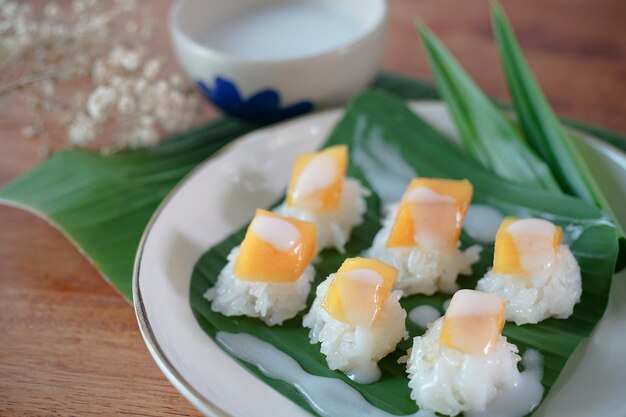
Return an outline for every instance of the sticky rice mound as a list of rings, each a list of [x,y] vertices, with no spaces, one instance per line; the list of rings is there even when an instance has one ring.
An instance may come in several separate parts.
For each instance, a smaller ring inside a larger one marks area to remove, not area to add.
[[[409,247],[389,248],[385,246],[393,227],[399,205],[395,204],[384,209],[386,213],[382,229],[377,233],[371,247],[364,256],[380,260],[393,266],[400,270],[394,287],[403,291],[403,296],[415,294],[431,295],[438,291],[452,293],[459,289],[456,281],[459,274],[470,275],[472,271],[472,265],[480,259],[481,246],[477,245],[472,246],[463,251],[457,248],[448,253],[417,247]]]
[[[280,215],[314,223],[317,228],[317,241],[319,249],[330,248],[334,247],[341,252],[345,252],[345,245],[348,241],[353,228],[363,222],[363,216],[367,209],[365,197],[369,196],[370,192],[367,188],[363,187],[359,181],[352,178],[346,177],[344,181],[339,208],[335,211],[312,211],[289,207],[284,203],[275,209],[274,212]]]
[[[310,310],[304,317],[303,325],[310,329],[309,336],[311,343],[321,343],[321,352],[325,355],[330,369],[340,370],[357,382],[364,383],[372,383],[380,377],[380,371],[376,363],[395,349],[398,342],[408,337],[405,326],[406,311],[399,304],[400,292],[395,290],[390,294],[380,314],[371,328],[359,327],[337,320],[330,316],[321,305],[335,274],[331,274],[328,278],[317,287],[315,299]]]
[[[211,309],[227,316],[238,316],[242,315],[259,318],[270,326],[282,324],[286,320],[294,317],[299,312],[306,308],[306,302],[310,289],[311,283],[315,276],[314,268],[309,265],[301,276],[294,283],[274,283],[243,281],[235,276],[233,269],[240,247],[236,246],[228,256],[228,263],[220,273],[216,284],[205,293],[204,297],[211,301]]]
[[[520,360],[516,346],[507,342],[506,337],[500,336],[497,344],[489,353],[482,355],[467,354],[439,344],[439,338],[443,321],[442,317],[430,325],[429,329],[423,336],[414,338],[407,365],[407,371],[410,379],[411,397],[421,408],[452,416],[468,411],[477,412],[485,410],[486,406],[502,390],[518,381],[520,376],[517,365]]]
[[[544,285],[537,287],[527,277],[515,275],[495,274],[490,270],[477,284],[477,290],[496,294],[507,301],[506,314],[507,320],[512,321],[519,325],[529,323],[536,323],[551,317],[562,319],[568,318],[573,312],[574,307],[580,300],[582,289],[580,269],[576,260],[567,245],[561,245],[557,253],[552,273]]]

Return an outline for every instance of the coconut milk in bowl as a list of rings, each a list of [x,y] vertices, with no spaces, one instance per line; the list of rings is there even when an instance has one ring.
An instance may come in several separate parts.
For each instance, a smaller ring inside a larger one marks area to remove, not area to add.
[[[317,0],[233,0],[228,2],[213,0],[182,0],[174,5],[170,17],[172,40],[181,65],[207,99],[227,113],[253,122],[268,123],[306,112],[318,107],[343,103],[355,92],[367,86],[373,79],[378,69],[384,49],[384,33],[387,10],[385,0],[344,0],[340,2]]]

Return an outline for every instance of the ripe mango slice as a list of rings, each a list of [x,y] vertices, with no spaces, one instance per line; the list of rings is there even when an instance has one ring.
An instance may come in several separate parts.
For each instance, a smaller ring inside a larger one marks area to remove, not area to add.
[[[322,302],[322,306],[331,317],[351,325],[371,327],[375,322],[387,301],[399,271],[388,264],[377,260],[365,258],[350,258],[345,260],[335,275]]]
[[[419,246],[431,249],[444,250],[456,248],[463,222],[473,194],[473,185],[467,180],[459,180],[420,178],[415,178],[409,185],[401,201],[392,230],[386,243],[386,247],[390,248]]]
[[[295,208],[318,211],[336,211],[340,205],[344,180],[348,164],[348,147],[344,145],[336,145],[318,152],[304,154],[296,159],[287,195],[287,206]]]
[[[496,295],[473,290],[460,290],[455,293],[445,314],[439,339],[439,343],[450,348],[466,353],[476,355],[489,353],[497,343],[505,322],[505,313],[506,303],[503,299]]]
[[[240,279],[246,281],[281,283],[291,283],[296,281],[315,257],[317,251],[316,228],[313,223],[286,217],[282,217],[266,210],[258,209],[247,231],[234,265],[234,274]]]
[[[562,242],[562,228],[547,221],[540,219],[521,219],[513,217],[506,217],[502,222],[496,235],[493,272],[498,274],[517,275],[524,275],[541,272],[551,267],[556,253]]]

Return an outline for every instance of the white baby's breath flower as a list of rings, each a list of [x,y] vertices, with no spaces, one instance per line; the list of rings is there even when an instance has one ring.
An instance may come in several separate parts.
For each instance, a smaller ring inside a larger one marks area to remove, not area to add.
[[[117,105],[117,111],[123,115],[135,111],[136,107],[136,103],[134,98],[128,95],[122,95],[119,99]]]
[[[34,126],[28,125],[25,126],[20,129],[22,135],[26,138],[31,138],[36,135],[36,130]]]
[[[148,80],[154,80],[157,76],[161,69],[162,65],[161,60],[156,58],[151,59],[144,65],[143,72],[144,77]]]
[[[169,80],[170,85],[175,88],[180,88],[184,87],[184,81],[181,75],[177,73],[174,73],[170,75]]]
[[[17,5],[18,6],[16,2],[9,2],[5,4],[1,10],[3,15],[4,16],[8,18],[14,17],[18,9]]]
[[[179,74],[163,70],[163,56],[156,56],[145,46],[152,40],[149,36],[155,26],[148,12],[151,5],[148,0],[119,0],[104,2],[97,0],[73,0],[70,8],[60,8],[57,1],[50,1],[41,6],[42,13],[34,14],[31,5],[12,0],[0,0],[0,57],[0,86],[20,85],[21,77],[49,73],[51,78],[16,89],[24,93],[25,107],[31,111],[34,120],[27,123],[21,131],[25,137],[37,137],[49,143],[54,131],[47,128],[49,119],[65,128],[65,137],[71,145],[84,146],[93,143],[98,134],[105,128],[113,133],[102,141],[107,146],[106,140],[130,147],[148,146],[157,142],[164,134],[187,128],[195,119],[199,106],[198,97]],[[57,94],[58,90],[65,90],[71,87],[70,94]],[[5,104],[10,102],[8,96],[0,98]]]
[[[109,53],[109,60],[113,63],[118,64],[121,60],[123,56],[126,52],[125,48],[124,48],[120,46],[115,46]]]
[[[155,144],[159,138],[158,132],[151,126],[140,126],[131,131],[128,137],[128,143],[131,148],[136,148],[143,147]]]
[[[144,78],[139,78],[135,83],[134,88],[134,90],[133,88],[135,94],[139,95],[143,94],[146,90],[148,85],[148,81]]]
[[[72,3],[72,8],[75,13],[80,14],[85,11],[86,7],[86,5],[84,1],[82,0],[74,0]]]
[[[80,112],[75,117],[71,123],[68,130],[68,139],[71,144],[81,146],[85,146],[94,140],[96,136],[96,125],[92,119],[84,113]]]
[[[118,89],[123,85],[124,81],[124,79],[119,75],[113,75],[110,80],[110,84],[113,88]]]
[[[164,80],[159,80],[156,84],[154,88],[154,90],[155,94],[159,96],[165,94],[168,88],[167,82]]]
[[[120,58],[120,63],[122,67],[129,71],[134,71],[140,66],[141,62],[141,58],[138,52],[129,50],[124,53]]]
[[[154,126],[155,122],[155,118],[153,116],[149,115],[145,115],[140,118],[140,124],[144,127],[150,127]]]
[[[58,4],[55,2],[50,2],[45,5],[43,12],[44,10],[44,16],[51,18],[57,17],[60,11]]]
[[[137,8],[138,4],[138,0],[116,0],[116,4],[117,3],[122,6],[122,11],[126,11],[125,12],[134,10]]]
[[[117,92],[110,86],[103,85],[96,88],[90,95],[87,101],[87,109],[88,113],[95,121],[102,122],[107,119],[109,110],[117,99]]]

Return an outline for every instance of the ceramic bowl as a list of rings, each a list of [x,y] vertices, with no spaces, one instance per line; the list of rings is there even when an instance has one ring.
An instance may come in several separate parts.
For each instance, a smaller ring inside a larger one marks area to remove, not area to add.
[[[226,21],[244,13],[250,13],[262,7],[275,7],[286,0],[180,0],[172,6],[170,14],[170,31],[173,45],[181,66],[206,98],[226,113],[253,122],[266,123],[283,119],[321,107],[343,103],[354,93],[369,84],[376,75],[383,55],[387,12],[386,0],[343,0],[339,2],[328,0],[298,0],[303,4],[326,8],[330,11],[354,20],[362,28],[352,40],[314,54],[284,58],[259,57],[253,59],[226,53],[211,48],[201,41],[203,35],[211,25]]]

